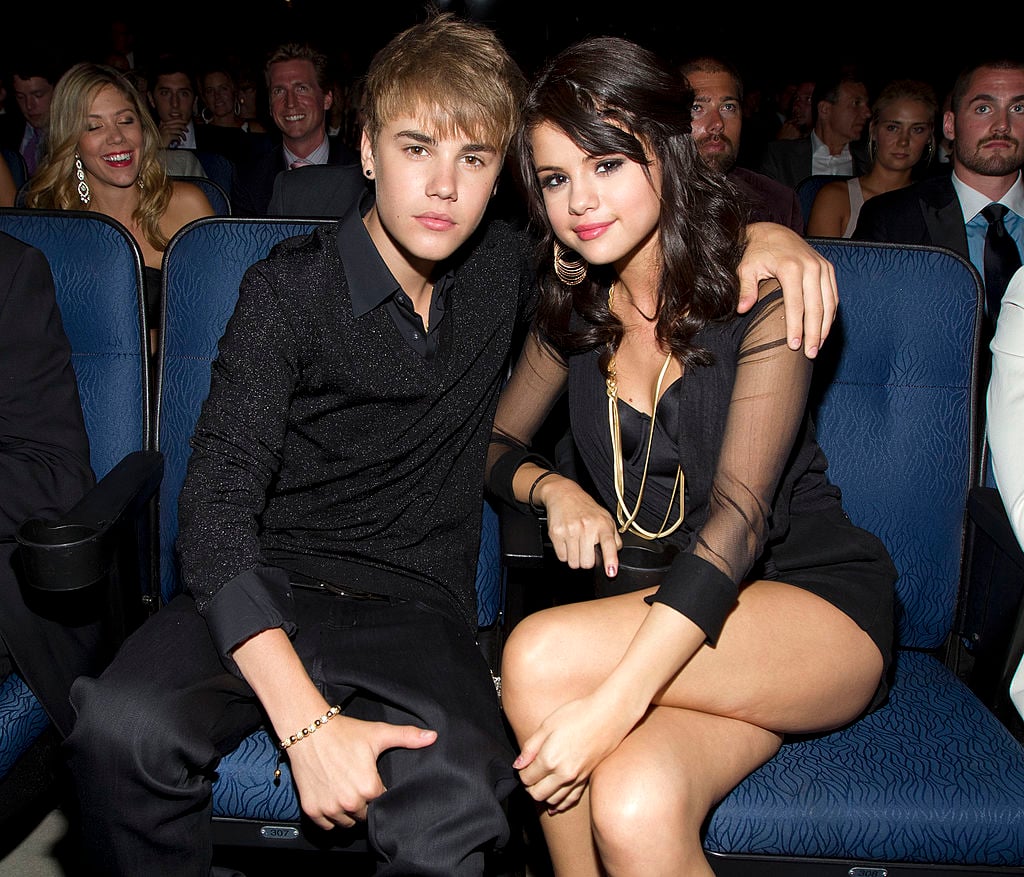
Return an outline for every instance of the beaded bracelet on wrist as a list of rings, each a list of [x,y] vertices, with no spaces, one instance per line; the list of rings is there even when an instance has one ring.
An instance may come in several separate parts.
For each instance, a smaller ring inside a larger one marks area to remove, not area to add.
[[[294,734],[279,741],[279,748],[283,751],[312,734],[320,727],[341,713],[341,709],[339,705],[334,705],[326,713],[316,719],[309,725],[301,729]]]

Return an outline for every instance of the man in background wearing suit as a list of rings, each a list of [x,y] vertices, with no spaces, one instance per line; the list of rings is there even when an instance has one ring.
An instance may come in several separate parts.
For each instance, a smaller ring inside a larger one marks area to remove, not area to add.
[[[813,175],[857,176],[866,172],[871,164],[864,144],[859,142],[870,113],[867,86],[857,74],[846,71],[833,78],[816,79],[812,108],[814,121],[812,130],[808,136],[790,140],[776,140],[766,144],[759,170],[764,174],[794,189],[806,178]]]
[[[234,195],[232,199],[234,212],[241,215],[265,215],[272,193],[275,179],[280,172],[313,165],[352,165],[358,167],[359,157],[354,149],[327,133],[327,112],[333,103],[327,57],[308,45],[289,43],[279,47],[270,56],[265,67],[272,119],[281,133],[281,146],[239,165]]]
[[[931,245],[949,248],[972,262],[983,278],[985,240],[989,222],[981,213],[990,203],[999,203],[1008,208],[1003,224],[1020,251],[1024,250],[1024,187],[1019,170],[1024,162],[1024,60],[991,60],[969,67],[959,74],[953,89],[950,109],[943,114],[943,133],[953,141],[952,173],[931,176],[910,186],[871,198],[863,207],[853,236],[855,240]]]

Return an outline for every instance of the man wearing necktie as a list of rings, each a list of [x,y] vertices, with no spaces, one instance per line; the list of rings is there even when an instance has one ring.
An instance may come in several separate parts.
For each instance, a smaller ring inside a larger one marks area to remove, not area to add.
[[[986,350],[998,313],[1000,300],[1008,278],[1019,265],[1024,245],[1024,189],[1020,170],[1024,160],[1024,61],[1015,59],[991,60],[968,68],[959,75],[952,90],[950,108],[943,115],[943,134],[953,141],[952,173],[929,177],[906,188],[874,197],[863,205],[853,239],[943,246],[969,259],[986,282]]]
[[[18,148],[24,158],[29,176],[34,174],[45,153],[45,140],[49,125],[50,106],[56,78],[50,79],[51,74],[32,68],[21,71],[25,76],[15,72],[12,77],[12,86],[18,107],[25,121],[22,137]]]
[[[270,55],[265,68],[270,104],[270,113],[281,137],[280,146],[258,155],[239,166],[232,201],[234,212],[243,215],[264,215],[271,197],[274,181],[278,173],[313,165],[358,164],[358,154],[355,149],[327,133],[327,114],[333,103],[333,95],[329,86],[328,58],[308,45],[292,43],[280,46]]]

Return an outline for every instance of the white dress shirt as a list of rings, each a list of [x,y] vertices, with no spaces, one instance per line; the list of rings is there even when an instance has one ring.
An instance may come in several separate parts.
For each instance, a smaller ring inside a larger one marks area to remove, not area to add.
[[[812,150],[812,175],[830,175],[853,176],[853,161],[849,143],[845,144],[840,153],[833,155],[826,144],[812,131],[810,135]]]

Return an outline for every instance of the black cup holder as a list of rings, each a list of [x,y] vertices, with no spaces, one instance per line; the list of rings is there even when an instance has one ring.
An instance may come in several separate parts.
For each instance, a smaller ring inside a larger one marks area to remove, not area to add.
[[[88,587],[106,577],[110,568],[110,552],[106,550],[105,532],[87,525],[75,523],[59,524],[39,519],[32,519],[22,524],[17,533],[19,548],[18,554],[27,585],[49,591],[69,591]]]

